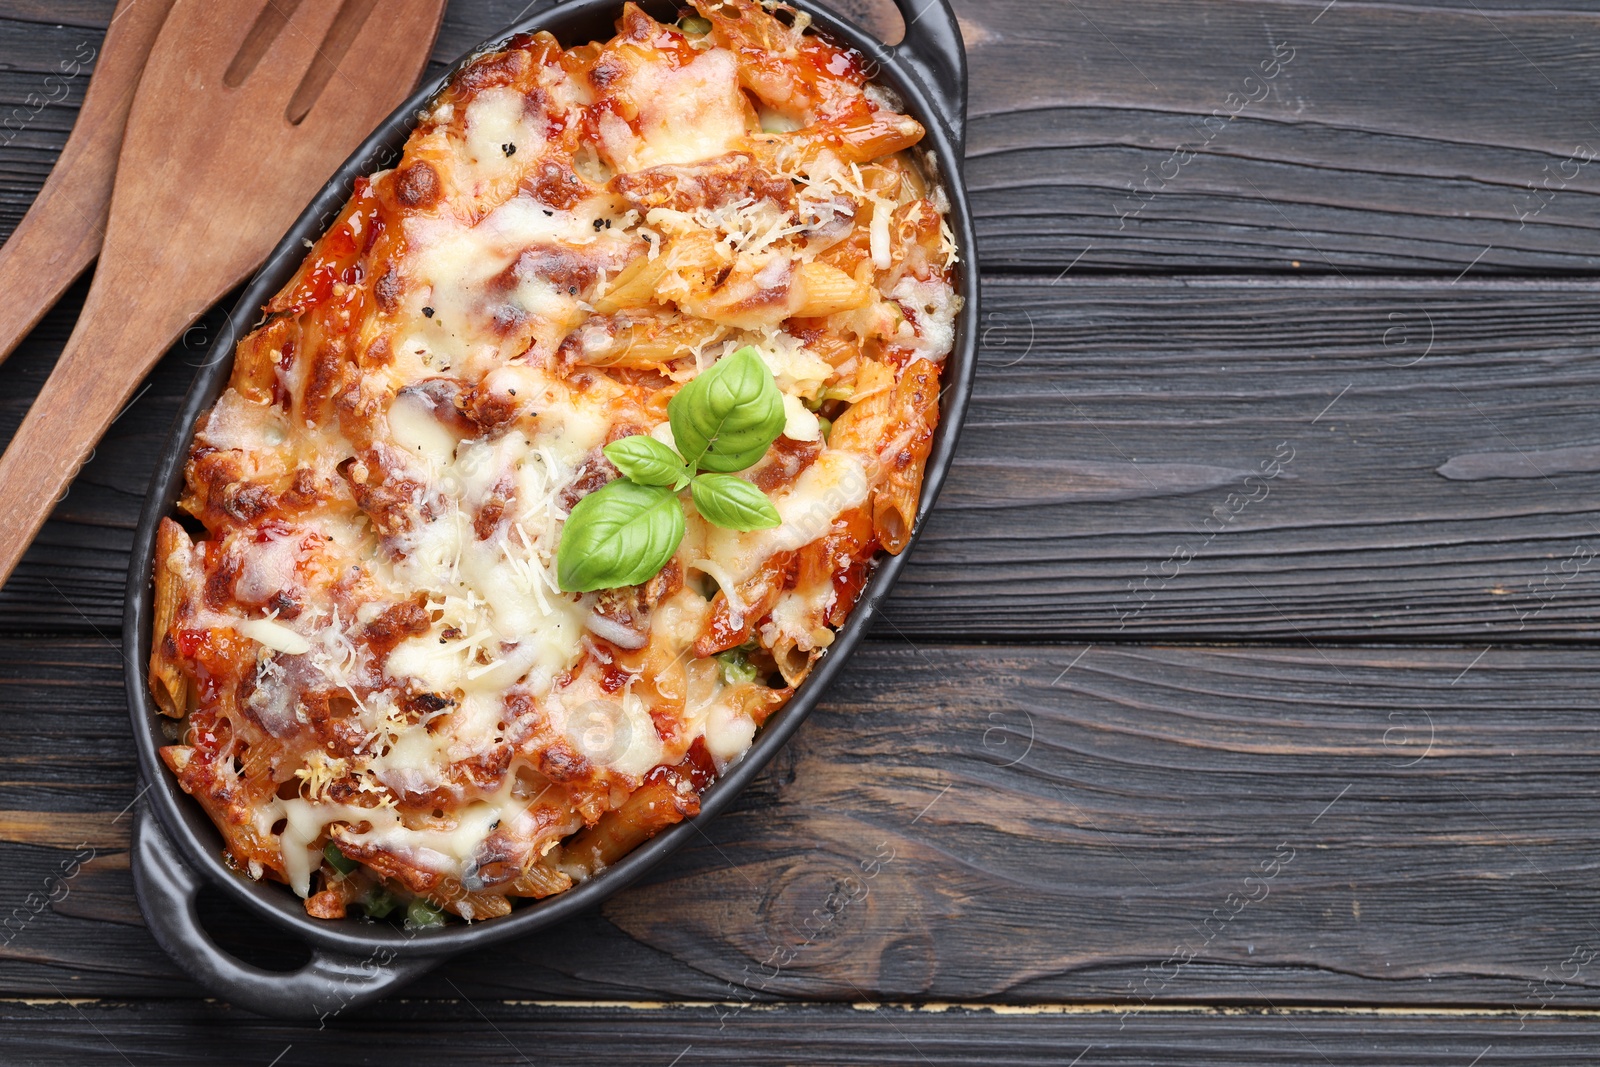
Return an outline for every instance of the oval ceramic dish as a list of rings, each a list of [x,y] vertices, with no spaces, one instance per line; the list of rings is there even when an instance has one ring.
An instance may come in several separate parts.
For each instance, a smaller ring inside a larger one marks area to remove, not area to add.
[[[491,921],[416,931],[352,918],[328,920],[309,917],[299,899],[282,886],[249,880],[225,866],[220,836],[198,804],[184,793],[157,754],[168,741],[147,687],[153,549],[159,520],[173,513],[195,424],[228,384],[234,345],[258,322],[258,309],[290,279],[306,253],[303,239],[318,238],[350,196],[353,180],[397,160],[416,117],[468,57],[415,93],[365,141],[313,200],[247,288],[215,344],[216,359],[200,369],[155,473],[134,541],[127,587],[124,634],[130,707],[143,782],[132,846],[132,869],[140,905],[151,931],[164,950],[205,988],[245,1009],[286,1018],[319,1018],[377,999],[451,956],[529,934],[592,907],[634,880],[690,838],[760,772],[806,717],[859,641],[906,560],[905,554],[880,558],[862,596],[829,650],[793,699],[769,720],[744,758],[703,793],[700,815],[665,831],[585,883]],[[947,472],[971,387],[977,352],[978,290],[974,266],[975,238],[961,173],[966,97],[965,57],[955,17],[946,0],[896,0],[908,26],[904,42],[888,47],[809,0],[785,0],[812,15],[815,27],[866,55],[873,80],[902,94],[906,111],[926,127],[924,167],[946,190],[952,205],[948,217],[961,257],[958,286],[964,302],[944,376],[940,418],[927,468],[915,526],[919,531]],[[244,963],[219,948],[197,919],[196,896],[208,881],[253,913],[312,948],[311,960],[297,972],[271,972]],[[497,47],[516,33],[551,31],[565,45],[610,37],[620,0],[566,0],[521,20],[471,54]],[[657,15],[676,10],[672,4],[642,4]]]

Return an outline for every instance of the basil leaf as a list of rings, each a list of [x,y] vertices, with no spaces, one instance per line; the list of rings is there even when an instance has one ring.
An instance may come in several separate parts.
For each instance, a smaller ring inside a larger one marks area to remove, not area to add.
[[[722,528],[743,531],[772,528],[781,525],[781,518],[769,499],[761,490],[749,482],[729,474],[714,473],[697,475],[691,483],[691,495],[696,508],[705,519]]]
[[[723,473],[742,470],[759,461],[784,427],[786,420],[782,395],[765,363],[754,348],[747,346],[722,359],[686,384],[668,403],[669,420],[678,449],[690,466]]]
[[[676,492],[666,487],[639,485],[627,479],[618,479],[587,495],[574,506],[564,526],[557,554],[558,585],[566,592],[582,592],[640,584],[657,574],[677,551],[686,530],[685,518]]]
[[[634,435],[606,445],[603,452],[624,476],[641,485],[656,486],[671,486],[675,489],[682,489],[689,482],[689,474],[682,460],[674,450],[662,442],[646,435]]]

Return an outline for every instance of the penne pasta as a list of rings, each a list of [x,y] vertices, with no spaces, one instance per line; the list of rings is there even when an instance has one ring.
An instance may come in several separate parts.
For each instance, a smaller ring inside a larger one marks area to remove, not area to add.
[[[498,893],[478,892],[458,895],[448,895],[439,902],[444,908],[470,921],[481,921],[510,914],[512,909],[511,902],[505,895]]]
[[[237,346],[231,384],[245,399],[255,403],[270,403],[278,388],[278,366],[283,346],[294,332],[291,322],[285,319],[278,319],[249,336]]]
[[[694,656],[705,658],[737,647],[748,639],[757,622],[769,612],[793,572],[794,553],[782,553],[767,560],[753,576],[736,586],[731,597],[728,589],[719,589],[712,601],[710,617],[693,646]]]
[[[647,782],[634,792],[620,808],[609,812],[594,826],[577,834],[562,850],[561,870],[576,882],[582,882],[625,856],[644,841],[666,828],[698,813],[698,800],[692,788],[682,779],[673,774]]]
[[[873,497],[873,524],[879,545],[892,554],[899,554],[908,542],[914,522],[924,470],[938,416],[939,381],[937,369],[922,362],[910,366],[895,388],[892,402],[897,430],[882,459],[887,475]]]
[[[641,255],[631,261],[611,283],[607,290],[593,302],[594,309],[602,315],[650,304],[654,299],[656,289],[663,275],[677,261],[672,257],[652,257]]]
[[[875,293],[870,286],[858,281],[838,268],[819,261],[802,264],[797,270],[793,284],[799,295],[792,314],[797,317],[822,317],[863,307],[875,300]]]
[[[577,362],[596,367],[645,369],[664,371],[688,352],[702,349],[728,334],[728,330],[715,323],[647,310],[631,310],[588,323],[576,336],[572,351]]]
[[[789,688],[797,686],[804,678],[808,672],[816,650],[801,650],[795,638],[786,634],[779,634],[773,641],[770,651],[778,670]]]
[[[920,470],[909,477],[891,476],[888,482],[875,493],[873,503],[873,524],[878,543],[891,554],[899,554],[909,539],[914,520],[920,479]]]
[[[188,711],[189,682],[179,658],[174,628],[188,589],[188,560],[194,546],[180,524],[165,517],[157,530],[152,603],[152,651],[149,666],[149,682],[152,695],[161,713],[179,719]]]
[[[536,898],[541,898],[557,894],[571,887],[573,883],[572,877],[541,859],[533,864],[510,885],[510,892],[515,895]]]
[[[858,450],[864,454],[875,456],[889,428],[893,410],[894,373],[892,368],[882,362],[869,362],[858,371],[848,408],[834,420],[829,446]]]

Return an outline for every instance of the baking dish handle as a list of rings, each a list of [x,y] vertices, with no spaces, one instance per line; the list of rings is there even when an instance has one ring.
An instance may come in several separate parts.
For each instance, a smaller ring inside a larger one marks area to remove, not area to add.
[[[204,879],[185,862],[147,804],[140,803],[132,840],[132,871],[146,925],[165,952],[205,988],[241,1008],[276,1018],[329,1021],[343,1011],[378,999],[437,964],[437,958],[397,958],[378,963],[379,954],[360,957],[314,949],[311,960],[298,971],[271,972],[240,961],[217,946],[200,922],[195,904]]]
[[[905,35],[900,43],[889,48],[899,61],[910,66],[934,99],[948,124],[958,151],[965,150],[968,75],[965,50],[958,20],[948,0],[895,0],[905,24]]]

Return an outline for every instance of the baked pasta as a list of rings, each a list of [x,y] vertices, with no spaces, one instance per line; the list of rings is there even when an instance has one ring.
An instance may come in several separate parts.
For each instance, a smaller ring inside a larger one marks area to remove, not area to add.
[[[673,25],[626,5],[612,40],[564,48],[549,34],[523,35],[465,65],[421,116],[397,166],[356,182],[352,198],[236,351],[229,388],[196,426],[178,520],[163,521],[156,550],[151,693],[170,723],[165,763],[220,828],[231,863],[251,877],[288,883],[315,917],[404,913],[413,925],[495,917],[580,882],[658,831],[698,812],[698,797],[790,697],[850,612],[879,552],[899,553],[911,532],[959,303],[945,196],[910,152],[925,131],[864,74],[862,57],[811,31],[802,12],[749,0],[696,0]]]

